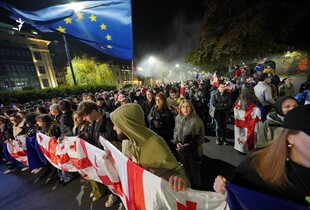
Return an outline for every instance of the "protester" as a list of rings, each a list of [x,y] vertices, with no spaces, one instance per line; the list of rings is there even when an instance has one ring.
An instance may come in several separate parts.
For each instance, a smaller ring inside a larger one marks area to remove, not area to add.
[[[258,150],[256,150],[248,154],[238,167],[234,176],[229,182],[260,192],[303,205],[307,207],[310,205],[306,200],[306,197],[310,195],[309,187],[310,183],[309,175],[310,173],[310,155],[309,151],[310,147],[310,120],[309,116],[310,110],[310,105],[304,105],[302,106],[298,106],[287,113],[284,118],[283,131],[279,137],[266,146]],[[217,176],[214,183],[214,191],[221,193],[226,193],[225,185],[226,179],[221,176]]]
[[[59,120],[59,125],[61,133],[60,137],[58,138],[58,142],[59,142],[63,141],[65,137],[72,136],[73,136],[73,131],[72,131],[74,124],[73,119],[72,117],[73,113],[71,109],[71,105],[70,101],[66,99],[63,99],[58,102],[59,109],[63,112]],[[69,183],[80,174],[76,173],[78,172],[68,172],[58,169],[58,174],[60,178],[60,184],[65,185]]]
[[[260,101],[261,102],[266,114],[270,112],[275,102],[272,96],[272,91],[269,85],[271,82],[271,77],[267,76],[269,75],[265,73],[261,73],[263,74],[260,74],[258,79],[258,83],[254,88],[255,94],[256,96]]]
[[[287,77],[282,80],[282,84],[280,85],[278,89],[279,89],[279,96],[295,96],[295,91],[294,86],[292,82],[292,78],[291,77]]]
[[[171,141],[173,138],[173,131],[175,123],[175,120],[173,115],[171,111],[168,107],[167,105],[167,101],[163,93],[160,93],[155,96],[155,105],[151,110],[147,118],[150,126],[149,128],[159,135],[165,140],[171,151],[175,154],[176,154],[176,152],[173,144]]]
[[[8,168],[3,174],[8,174],[12,172],[16,169],[20,169],[24,171],[30,168],[29,167],[21,163],[15,159],[11,156],[8,150],[7,145],[10,141],[15,141],[15,140],[17,136],[26,134],[28,129],[27,128],[25,119],[20,117],[18,114],[11,114],[9,117],[10,123],[11,121],[12,126],[7,128],[5,135],[6,140],[5,141],[3,147],[3,153],[6,164]]]
[[[134,162],[158,176],[168,181],[169,179],[169,186],[176,191],[182,191],[187,189],[189,185],[186,175],[181,165],[177,161],[164,141],[164,139],[152,131],[145,127],[144,116],[142,108],[138,104],[130,103],[120,107],[110,114],[111,119],[114,124],[114,128],[120,140],[126,140],[126,146],[123,145],[122,152]]]
[[[150,127],[150,124],[148,122],[147,117],[149,114],[151,110],[154,106],[155,105],[155,101],[154,92],[151,90],[147,90],[146,93],[146,100],[142,101],[142,102],[141,106],[143,110],[145,115],[145,120],[147,128],[148,127]]]
[[[260,147],[264,146],[270,141],[277,138],[282,132],[283,128],[283,121],[284,117],[289,111],[297,106],[298,106],[298,102],[294,97],[288,96],[283,96],[276,100],[275,105],[275,112],[271,112],[267,115],[267,119],[266,120],[260,128],[259,131],[258,135],[258,139],[256,147]]]
[[[83,116],[84,120],[88,121],[90,124],[88,132],[88,138],[84,140],[97,147],[103,149],[103,148],[99,141],[99,137],[102,136],[107,139],[111,140],[113,126],[110,122],[110,119],[108,118],[108,114],[99,109],[95,102],[91,101],[83,101],[79,106],[77,110],[79,116]],[[103,197],[107,190],[107,187],[100,183],[90,179],[90,182],[92,189],[90,196],[93,201],[97,201]],[[118,200],[116,199],[112,198],[106,202],[110,205],[106,205],[107,208],[111,206]]]
[[[42,115],[38,115],[35,119],[38,126],[38,131],[56,140],[60,137],[61,133],[59,126],[59,124],[48,114],[40,114]],[[53,176],[57,174],[57,169],[53,166],[52,165],[47,163],[47,167],[46,174],[48,174],[48,180],[52,178]],[[59,178],[58,175],[57,178]],[[60,179],[57,180],[60,181]]]
[[[245,154],[250,151],[254,149],[256,144],[258,132],[261,125],[262,124],[261,119],[261,104],[259,100],[255,95],[254,88],[249,84],[242,88],[240,95],[236,102],[234,109],[234,116],[235,120],[234,127],[234,136],[235,144],[234,148],[238,151]]]
[[[28,128],[27,133],[25,136],[26,137],[26,141],[27,155],[29,167],[31,171],[31,173],[35,173],[36,174],[40,172],[47,163],[48,162],[47,160],[42,153],[42,152],[38,145],[36,138],[36,134],[38,130],[38,126],[36,120],[36,118],[39,114],[36,112],[31,112],[25,115],[26,124]]]
[[[174,131],[174,143],[180,159],[184,167],[184,169],[193,189],[202,189],[201,181],[200,166],[199,161],[203,154],[202,144],[203,144],[205,136],[204,124],[200,117],[195,113],[195,109],[192,103],[187,99],[182,99],[179,105],[179,113],[176,117],[176,121]]]
[[[225,84],[221,83],[218,87],[218,91],[214,94],[211,95],[211,98],[210,103],[211,101],[213,107],[215,107],[215,111],[214,116],[215,124],[216,140],[216,144],[220,145],[229,143],[226,140],[227,120],[230,115],[230,110],[233,106],[233,105],[230,93],[228,93],[225,89]]]

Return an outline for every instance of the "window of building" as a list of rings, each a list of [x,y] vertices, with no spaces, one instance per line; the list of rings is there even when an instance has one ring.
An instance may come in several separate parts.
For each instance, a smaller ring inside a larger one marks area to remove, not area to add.
[[[38,66],[39,69],[39,73],[42,74],[46,74],[46,72],[44,66]]]
[[[43,88],[44,87],[50,87],[48,79],[42,79]]]
[[[5,48],[4,50],[6,55],[10,55],[10,53],[11,53],[9,49]]]
[[[16,54],[17,56],[21,56],[20,50],[18,49],[16,49]]]
[[[40,52],[34,52],[34,56],[36,60],[42,60],[42,57]]]

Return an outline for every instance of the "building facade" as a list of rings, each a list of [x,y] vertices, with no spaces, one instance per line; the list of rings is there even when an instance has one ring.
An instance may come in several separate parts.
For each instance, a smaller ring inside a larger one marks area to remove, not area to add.
[[[50,87],[58,87],[57,83],[49,50],[48,47],[51,41],[40,39],[40,36],[36,34],[13,30],[11,25],[4,24],[0,24],[0,90],[20,90],[26,88],[44,89]]]

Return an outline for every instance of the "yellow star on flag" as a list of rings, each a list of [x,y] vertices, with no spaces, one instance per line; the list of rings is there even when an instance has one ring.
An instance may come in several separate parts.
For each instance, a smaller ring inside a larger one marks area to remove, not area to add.
[[[61,26],[59,26],[56,30],[60,32],[61,33],[66,33],[65,29],[66,31],[66,29]]]
[[[96,18],[98,17],[92,14],[89,18],[90,18],[91,22],[96,22],[97,21]]]
[[[72,19],[68,17],[69,18],[65,18],[64,20],[66,23],[67,24],[71,24],[72,23]]]
[[[106,38],[107,40],[111,40],[112,38],[112,36],[108,34],[107,33]]]
[[[109,49],[112,49],[112,46],[111,45],[107,45],[108,50]]]
[[[76,15],[78,19],[79,20],[83,18],[83,14],[79,12],[77,12]]]
[[[106,30],[107,28],[107,24],[106,26],[103,22],[100,26],[101,30]]]

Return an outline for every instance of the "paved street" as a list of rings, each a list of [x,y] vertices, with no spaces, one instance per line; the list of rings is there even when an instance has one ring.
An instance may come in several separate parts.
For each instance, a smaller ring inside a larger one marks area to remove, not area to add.
[[[47,210],[64,209],[69,210],[73,209],[78,210],[99,210],[106,209],[104,206],[107,196],[100,200],[93,203],[89,197],[91,187],[81,190],[82,183],[80,182],[80,178],[78,178],[66,186],[59,186],[57,178],[51,179],[46,185],[47,176],[44,176],[44,170],[39,174],[31,174],[29,170],[24,172],[20,171],[15,171],[8,175],[1,174],[7,169],[2,165],[0,168],[0,205],[1,209],[10,210],[31,210],[42,209]],[[243,156],[235,150],[234,150],[232,145],[224,145],[220,146],[215,144],[215,139],[214,134],[209,127],[206,132],[208,141],[203,146],[205,155],[202,160],[201,169],[204,190],[212,190],[213,181],[216,175],[221,174],[229,178],[232,174]],[[230,131],[229,129],[230,137],[233,137],[232,125],[229,125]],[[117,209],[119,205],[115,204],[111,209]],[[232,138],[227,139],[232,142]]]

